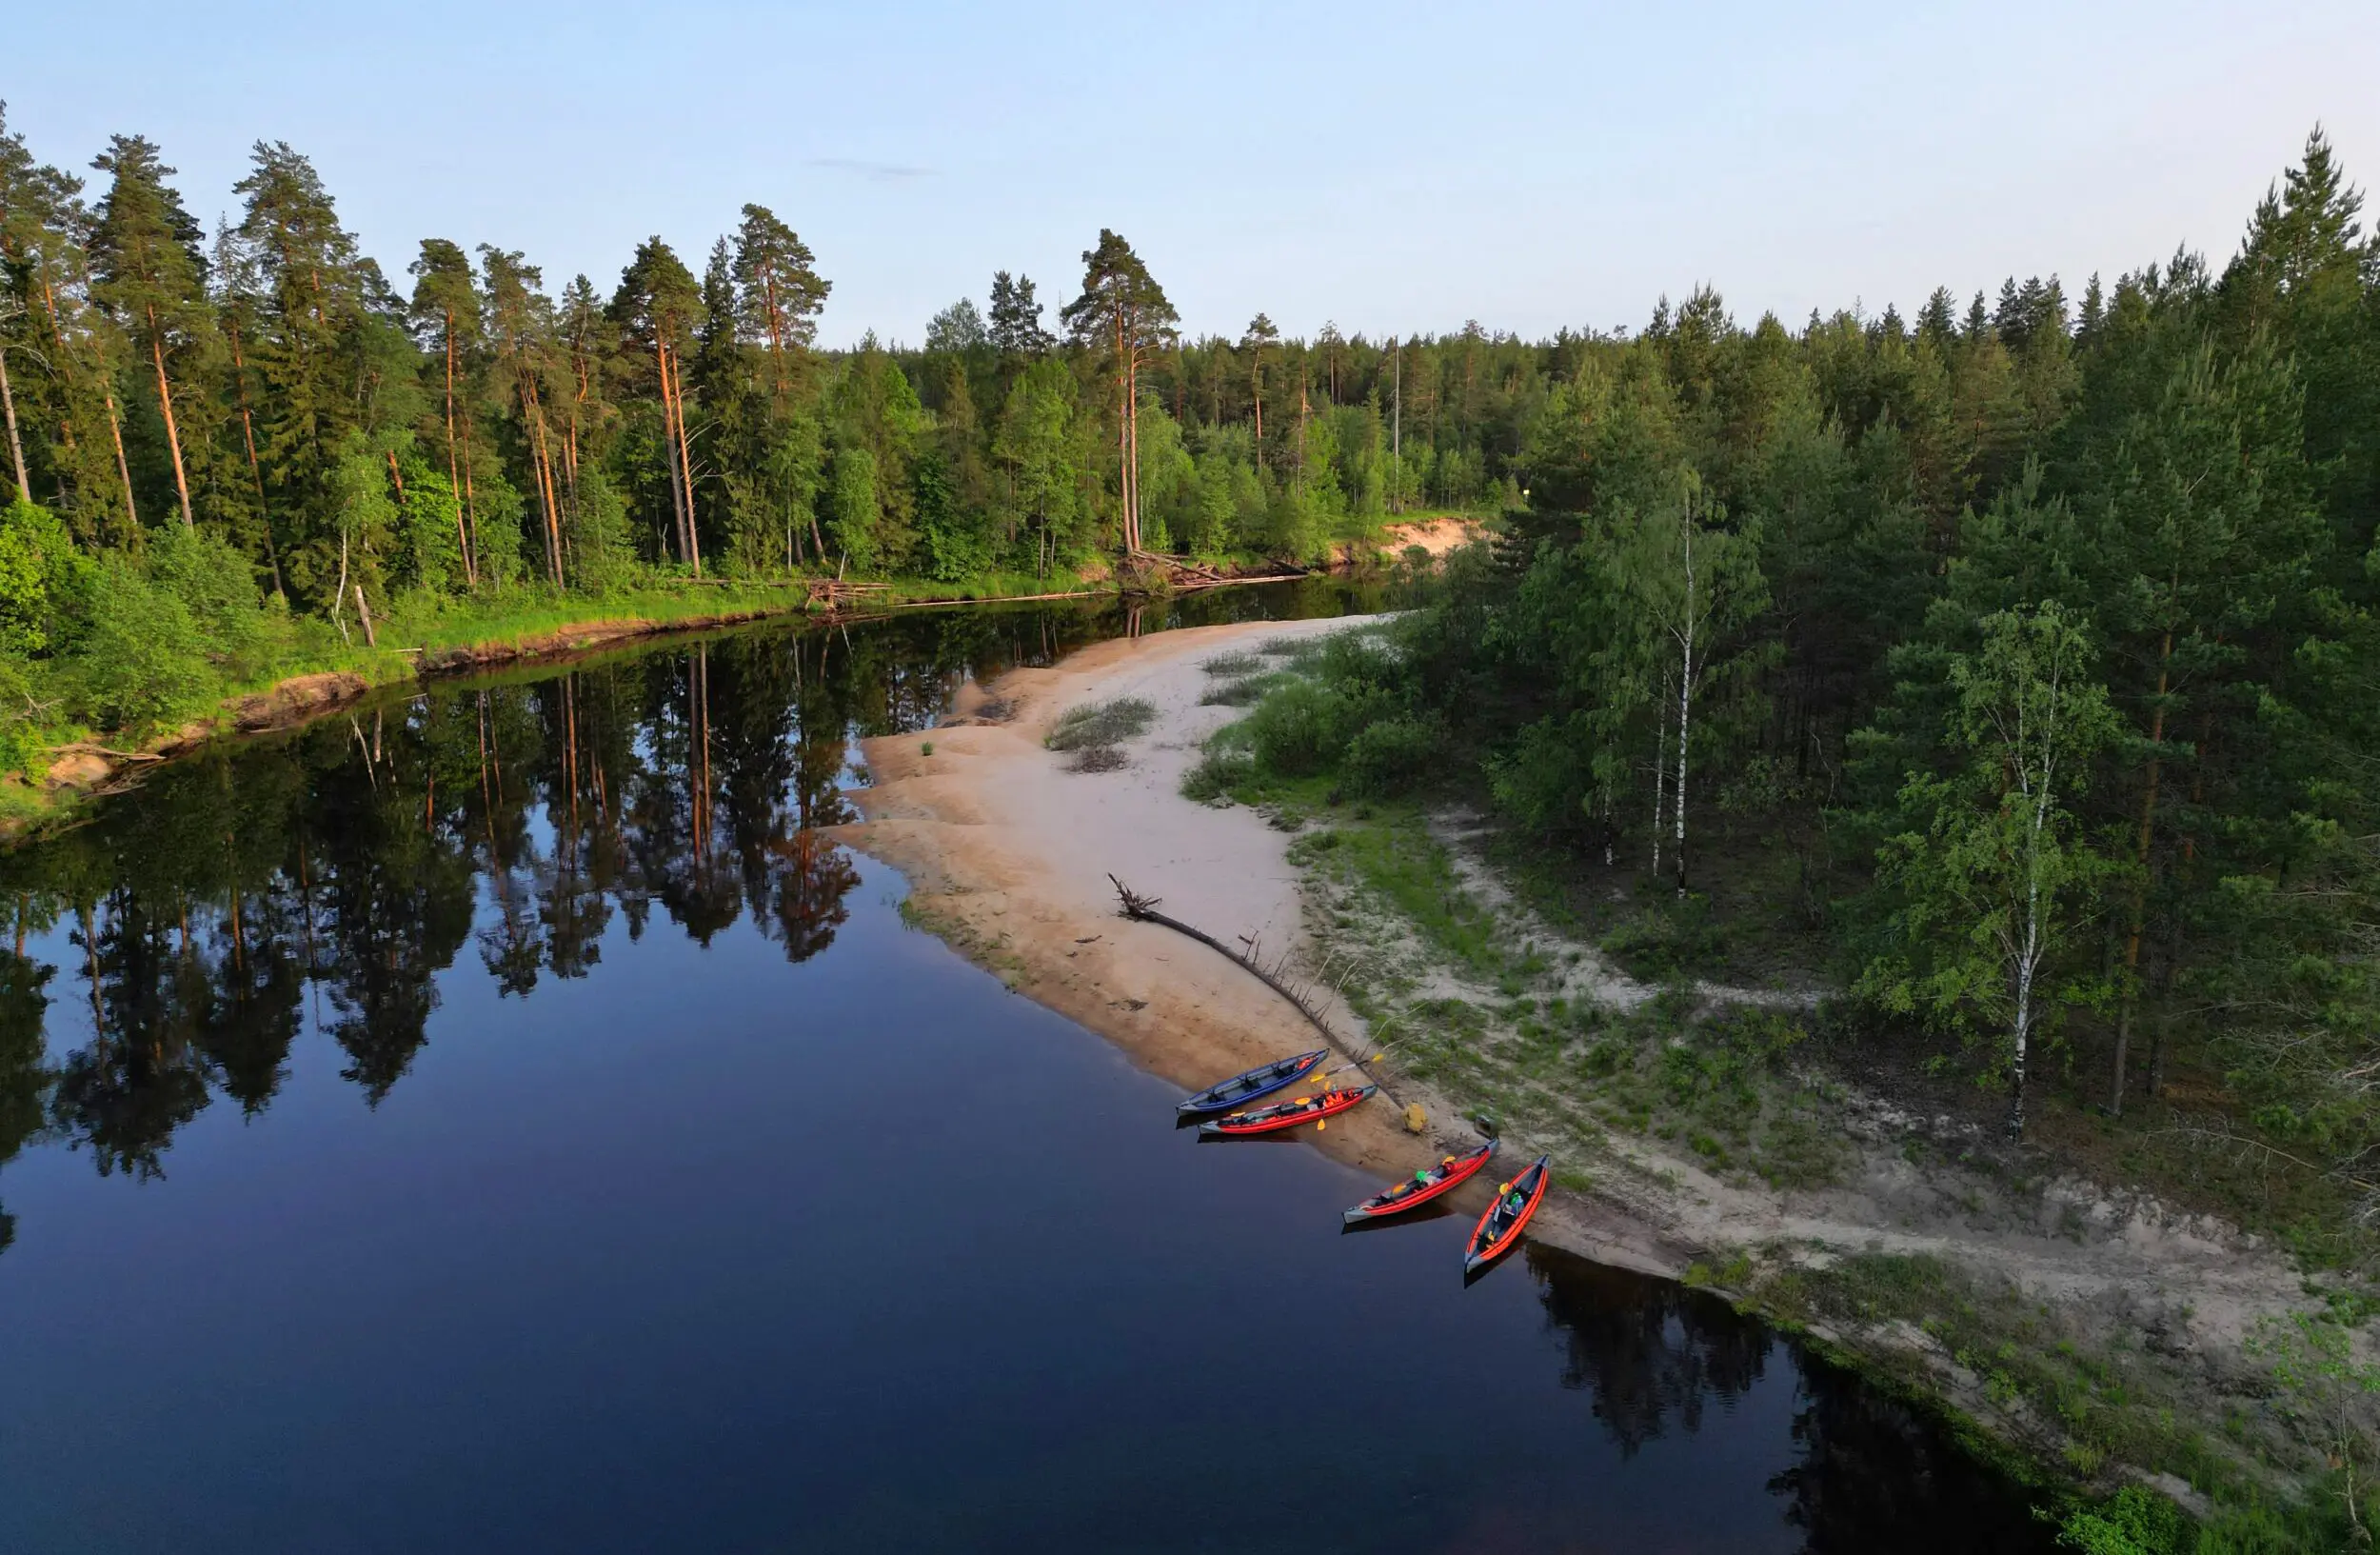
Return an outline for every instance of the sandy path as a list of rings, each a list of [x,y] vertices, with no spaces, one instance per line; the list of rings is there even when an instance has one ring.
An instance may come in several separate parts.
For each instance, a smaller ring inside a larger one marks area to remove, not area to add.
[[[1304,950],[1301,894],[1285,836],[1246,807],[1209,808],[1181,798],[1179,787],[1203,738],[1240,712],[1199,703],[1213,680],[1201,666],[1220,652],[1351,627],[1343,618],[1183,629],[1096,645],[1047,669],[1021,669],[962,696],[951,719],[933,731],[866,740],[862,748],[874,784],[857,796],[866,821],[839,830],[843,841],[904,871],[913,885],[912,907],[962,949],[1027,995],[1100,1033],[1186,1091],[1265,1060],[1316,1045],[1312,1027],[1246,971],[1171,930],[1121,919],[1109,872],[1219,939],[1257,938],[1263,957]],[[1422,1101],[1431,1124],[1421,1139],[1405,1132],[1396,1108],[1378,1101],[1303,1138],[1382,1178],[1403,1175],[1441,1151],[1466,1147],[1478,1137],[1435,1097],[1397,1076],[1391,1064],[1380,1075],[1399,1099]],[[1075,773],[1041,742],[1053,722],[1070,707],[1136,696],[1158,709],[1149,733],[1123,746],[1131,765],[1112,773]],[[1675,1272],[1686,1250],[1608,1208],[1565,1199],[1540,1211],[1538,1234],[1602,1259],[1655,1272]],[[1458,1211],[1483,1209],[1488,1185],[1473,1185],[1451,1197]],[[1333,1027],[1352,1037],[1363,1028],[1342,1006],[1332,1008]]]

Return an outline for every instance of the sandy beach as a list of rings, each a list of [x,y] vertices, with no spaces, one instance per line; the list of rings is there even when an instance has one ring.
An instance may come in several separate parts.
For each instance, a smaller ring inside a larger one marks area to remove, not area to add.
[[[1224,651],[1349,628],[1359,617],[1181,629],[1095,645],[1048,668],[1021,669],[963,693],[950,717],[933,731],[866,740],[862,750],[873,783],[857,796],[866,821],[839,830],[842,840],[905,872],[918,918],[1021,992],[1095,1030],[1185,1092],[1272,1058],[1316,1046],[1316,1032],[1299,1011],[1240,967],[1168,928],[1121,918],[1110,874],[1224,943],[1253,939],[1262,959],[1305,957],[1304,905],[1284,835],[1251,809],[1202,807],[1180,796],[1180,784],[1204,738],[1240,711],[1199,701],[1213,681],[1202,665]],[[1393,1060],[1373,1068],[1399,1103],[1419,1102],[1428,1121],[1421,1137],[1406,1131],[1398,1106],[1380,1099],[1299,1138],[1386,1180],[1478,1140],[1440,1097],[1398,1073]],[[1600,1259],[1653,1273],[1678,1273],[1694,1249],[1598,1203],[1557,1194],[1538,1214],[1532,1234]],[[1129,765],[1111,772],[1075,772],[1042,739],[1068,708],[1125,697],[1143,699],[1157,710],[1148,731],[1121,746]],[[1492,1185],[1478,1182],[1449,1197],[1458,1212],[1478,1213]],[[1326,1012],[1334,1030],[1359,1044],[1363,1026],[1336,1002]]]

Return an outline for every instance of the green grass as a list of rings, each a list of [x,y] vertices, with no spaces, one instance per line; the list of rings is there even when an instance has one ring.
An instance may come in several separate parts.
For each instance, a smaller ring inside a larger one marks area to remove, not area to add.
[[[1145,732],[1155,718],[1155,708],[1143,699],[1122,698],[1073,708],[1061,717],[1045,740],[1046,748],[1060,751],[1081,751],[1097,747],[1111,747]]]

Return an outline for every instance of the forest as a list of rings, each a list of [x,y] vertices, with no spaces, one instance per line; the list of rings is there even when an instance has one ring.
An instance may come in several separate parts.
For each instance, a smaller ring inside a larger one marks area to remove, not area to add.
[[[903,577],[1011,593],[1100,576],[1150,553],[1306,561],[1419,505],[1490,511],[1517,504],[1520,429],[1547,383],[1539,353],[1472,329],[1457,339],[1289,341],[1260,313],[1239,341],[1185,339],[1161,285],[1123,238],[1099,233],[1075,298],[1047,307],[1032,278],[1004,272],[930,320],[922,346],[818,349],[815,328],[831,288],[808,245],[771,209],[752,204],[694,265],[658,235],[639,246],[608,287],[581,274],[555,288],[530,257],[489,243],[426,237],[398,276],[361,250],[311,163],[284,142],[258,142],[236,211],[209,232],[186,206],[163,149],[139,135],[114,136],[83,173],[42,162],[0,117],[0,384],[13,503],[0,519],[0,757],[22,766],[47,728],[133,728],[205,708],[223,690],[312,666],[384,626],[658,588],[831,576]]]
[[[1604,943],[1672,975],[1756,974],[1779,942],[1839,990],[1830,1019],[1875,1031],[1996,1089],[2010,1136],[2025,1136],[2030,1077],[2052,1073],[2075,1109],[2109,1120],[2157,1100],[2156,1147],[2192,1172],[2221,1169],[2304,1255],[2361,1268],[2380,1198],[2374,957],[2380,694],[2380,249],[2359,227],[2361,201],[2319,131],[2251,214],[2240,248],[2220,269],[2189,251],[2070,293],[2054,275],[1960,300],[1939,289],[1915,311],[1737,324],[1704,288],[1631,337],[1483,346],[1518,409],[1511,450],[1488,467],[1524,484],[1493,546],[1457,555],[1437,599],[1375,643],[1333,645],[1311,676],[1274,686],[1193,780],[1206,793],[1258,781],[1328,780],[1333,791],[1387,796],[1444,782],[1450,748],[1482,753],[1463,782],[1537,852],[1557,843],[1574,899],[1636,904]]]

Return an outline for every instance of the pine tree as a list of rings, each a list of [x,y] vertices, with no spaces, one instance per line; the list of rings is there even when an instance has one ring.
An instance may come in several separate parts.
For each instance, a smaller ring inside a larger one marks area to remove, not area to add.
[[[1023,362],[1041,358],[1053,349],[1056,341],[1041,325],[1042,307],[1035,298],[1035,283],[1028,277],[997,270],[991,285],[988,328],[989,342],[1002,359],[1004,369],[1012,370]]]
[[[698,577],[701,566],[692,505],[691,460],[685,427],[680,363],[701,315],[701,290],[694,278],[665,242],[655,236],[639,245],[608,309],[615,326],[622,330],[629,357],[652,362],[651,396],[661,414],[660,452],[668,474],[675,550]]]
[[[359,493],[360,468],[381,467],[378,454],[354,449],[351,438],[364,430],[366,403],[359,372],[367,278],[353,238],[338,223],[335,208],[310,163],[283,141],[255,145],[252,170],[234,187],[246,203],[236,234],[248,261],[242,269],[255,292],[242,299],[257,322],[252,355],[258,381],[260,450],[272,504],[269,513],[287,583],[335,613],[344,609],[355,533],[347,514],[379,511]]]
[[[409,271],[416,281],[409,307],[409,318],[418,338],[436,354],[443,413],[444,445],[449,488],[458,495],[458,539],[467,587],[477,588],[478,579],[468,442],[474,358],[482,337],[484,305],[469,259],[460,246],[446,239],[425,239]]]
[[[195,523],[168,358],[194,353],[211,326],[205,278],[204,230],[166,182],[176,170],[163,164],[158,147],[143,137],[117,135],[91,166],[111,177],[110,187],[99,203],[89,249],[93,300],[137,343],[152,367],[181,517],[186,528]]]
[[[1176,310],[1131,246],[1114,232],[1102,228],[1097,248],[1084,252],[1085,274],[1081,295],[1061,311],[1061,318],[1079,344],[1106,354],[1116,375],[1121,540],[1127,558],[1140,555],[1138,426],[1140,376],[1142,366],[1172,337],[1179,321]]]

